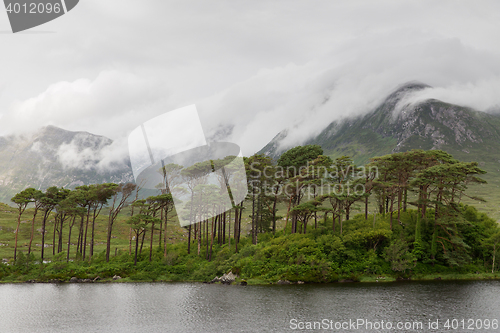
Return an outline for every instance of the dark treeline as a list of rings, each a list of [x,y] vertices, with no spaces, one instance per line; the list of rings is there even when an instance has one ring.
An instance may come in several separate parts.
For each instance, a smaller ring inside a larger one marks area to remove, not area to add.
[[[500,242],[500,233],[496,222],[461,202],[463,198],[484,201],[467,193],[467,185],[486,183],[479,176],[485,173],[476,162],[459,162],[447,153],[439,150],[426,151],[416,150],[373,158],[366,166],[356,166],[348,156],[333,159],[324,155],[320,146],[297,146],[283,153],[277,162],[262,154],[244,158],[248,192],[245,200],[227,209],[212,207],[216,214],[184,227],[187,233],[186,256],[209,263],[202,276],[219,273],[228,268],[249,278],[262,276],[312,281],[329,281],[340,274],[387,274],[386,264],[390,265],[390,270],[405,274],[418,265],[457,267],[489,267],[495,272],[495,258]],[[232,192],[228,184],[242,175],[227,166],[216,187],[199,174],[215,172],[218,164],[227,165],[224,160],[202,162],[186,168],[176,164],[168,164],[158,171],[163,175],[163,184],[157,195],[143,199],[139,197],[140,184],[102,184],[77,187],[73,190],[51,187],[44,192],[29,188],[11,198],[19,210],[15,236],[14,261],[17,257],[17,238],[22,215],[30,203],[33,208],[28,255],[32,249],[32,241],[36,231],[36,217],[41,216],[42,243],[41,258],[43,262],[46,238],[52,236],[53,254],[65,252],[66,259],[90,261],[94,258],[95,230],[98,216],[104,208],[108,210],[105,259],[109,263],[113,229],[117,220],[124,221],[129,229],[129,255],[135,266],[141,260],[154,261],[159,253],[171,264],[167,243],[167,223],[176,221],[176,214],[196,215],[200,208],[194,199],[199,193],[215,198],[222,189]],[[174,198],[179,191],[191,192],[182,212],[175,212]],[[255,256],[262,251],[262,260],[245,261],[243,257]],[[70,243],[76,239],[76,253],[70,254]],[[296,273],[307,267],[314,267],[314,273]],[[125,219],[118,217],[125,207],[129,207]],[[304,274],[322,275],[305,279]],[[148,250],[146,257],[142,254],[145,243]],[[296,235],[303,235],[314,242],[307,241]],[[67,239],[63,239],[63,230],[67,230]],[[177,186],[182,183],[188,184],[184,189]]]
[[[416,254],[409,257],[412,263],[419,260],[431,263],[439,262],[450,265],[462,265],[488,257],[494,267],[496,249],[500,239],[497,224],[492,221],[482,226],[474,225],[470,212],[461,202],[464,197],[478,201],[485,200],[466,193],[467,185],[487,183],[478,176],[486,173],[474,162],[460,162],[444,151],[436,150],[427,151],[415,150],[373,158],[369,164],[359,167],[346,155],[334,160],[323,154],[321,147],[314,145],[296,147],[286,151],[274,165],[270,158],[262,155],[256,155],[247,159],[248,176],[252,202],[252,241],[257,244],[257,234],[266,231],[276,232],[276,202],[281,200],[287,204],[285,231],[292,233],[307,233],[309,221],[314,221],[314,229],[318,229],[318,219],[325,221],[331,216],[331,232],[342,237],[345,223],[349,221],[353,210],[364,211],[364,220],[368,221],[370,200],[376,208],[372,215],[374,223],[376,214],[388,220],[390,236],[381,230],[372,235],[379,243],[388,240],[388,251],[403,250]],[[410,206],[414,209],[414,222],[406,224],[402,220],[402,213],[406,213]],[[358,232],[369,233],[374,231],[364,228]],[[471,243],[481,244],[475,249]],[[395,231],[395,221],[399,227]]]
[[[31,254],[33,240],[36,230],[35,226],[37,214],[43,215],[41,230],[42,239],[41,250],[41,259],[43,262],[46,237],[52,234],[52,255],[66,251],[68,261],[70,257],[70,247],[73,237],[77,238],[77,247],[74,259],[91,259],[94,254],[96,220],[104,207],[109,206],[109,212],[107,228],[107,246],[106,257],[109,261],[110,244],[113,226],[120,211],[125,207],[127,200],[136,189],[136,185],[131,183],[123,184],[106,183],[104,184],[79,186],[72,190],[50,186],[45,192],[31,188],[25,189],[17,194],[10,200],[17,205],[18,215],[15,235],[14,260],[17,259],[18,236],[22,215],[30,203],[34,208],[31,224],[30,239],[27,254]],[[68,228],[68,239],[63,240],[63,229]],[[51,217],[52,225],[48,228],[49,217]],[[76,225],[77,235],[73,232]],[[67,248],[63,245],[67,244]]]

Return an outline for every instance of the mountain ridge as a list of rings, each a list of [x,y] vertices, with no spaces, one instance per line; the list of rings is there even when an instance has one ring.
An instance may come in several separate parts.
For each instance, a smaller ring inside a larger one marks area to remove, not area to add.
[[[87,184],[109,182],[125,182],[133,180],[130,164],[127,156],[123,161],[117,161],[111,168],[104,168],[98,163],[102,162],[105,151],[114,142],[106,137],[82,131],[70,131],[50,125],[43,127],[30,135],[0,137],[0,201],[8,203],[14,194],[28,187],[32,187],[43,190],[51,186],[56,186],[70,188],[81,185]]]
[[[500,149],[500,114],[490,114],[470,108],[451,104],[434,99],[429,99],[413,104],[403,105],[400,111],[396,113],[399,103],[404,102],[404,97],[419,90],[431,87],[425,84],[412,82],[401,86],[393,92],[375,109],[364,115],[332,122],[318,134],[307,140],[302,144],[319,144],[324,150],[326,154],[335,157],[343,155],[348,155],[354,158],[357,163],[365,163],[374,156],[414,149],[440,149],[469,154],[471,149]],[[279,133],[263,148],[258,153],[276,158],[288,148],[280,148],[280,142],[290,133],[288,128]]]
[[[489,184],[471,186],[471,194],[484,198],[487,202],[479,205],[471,200],[464,200],[469,204],[473,204],[496,219],[500,219],[500,210],[496,202],[500,201],[500,114],[478,111],[471,108],[452,104],[434,99],[428,99],[412,104],[405,104],[405,96],[430,86],[412,83],[400,87],[393,92],[377,107],[364,115],[332,122],[323,130],[301,144],[316,144],[321,146],[325,154],[335,159],[344,155],[350,156],[356,165],[363,165],[369,162],[371,158],[397,152],[402,152],[417,149],[429,150],[434,149],[444,150],[457,159],[465,162],[476,161],[487,173],[482,176]],[[280,143],[289,133],[290,129],[284,129],[258,153],[270,156],[276,160],[287,148],[281,148]]]

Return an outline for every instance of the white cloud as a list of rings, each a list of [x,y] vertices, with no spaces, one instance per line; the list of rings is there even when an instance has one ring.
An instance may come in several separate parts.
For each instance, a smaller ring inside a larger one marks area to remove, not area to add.
[[[410,81],[419,81],[437,87],[421,93],[416,98],[435,98],[483,110],[500,105],[500,95],[496,93],[500,85],[500,67],[496,53],[481,50],[465,45],[455,38],[441,38],[412,30],[380,34],[375,34],[347,42],[343,46],[339,45],[331,53],[305,65],[299,66],[291,64],[284,67],[262,71],[257,75],[202,103],[200,109],[206,111],[205,124],[210,124],[213,133],[219,119],[221,124],[235,125],[230,139],[244,147],[243,154],[250,154],[260,149],[284,128],[290,128],[288,136],[282,143],[285,148],[299,144],[310,137],[316,135],[332,121],[365,113],[372,110],[394,89],[401,84]]]
[[[500,86],[500,45],[497,41],[499,2],[485,1],[480,4],[462,1],[351,1],[347,2],[317,1],[313,5],[308,1],[207,2],[203,1],[146,4],[124,0],[88,0],[79,4],[71,13],[45,26],[52,34],[5,36],[0,60],[5,67],[0,78],[0,134],[29,132],[49,124],[72,130],[84,130],[125,142],[126,134],[138,125],[162,113],[191,104],[197,104],[204,129],[209,136],[222,129],[233,128],[229,140],[239,144],[245,156],[256,152],[284,128],[301,128],[290,132],[285,144],[294,145],[317,133],[333,120],[369,111],[397,86],[407,81],[417,80],[435,86],[414,98],[435,98],[484,110],[500,105],[498,90]],[[123,145],[115,151],[125,154]]]
[[[111,143],[107,140],[101,137],[91,136],[85,133],[80,133],[75,136],[71,142],[60,145],[57,150],[56,154],[58,161],[62,164],[64,168],[76,168],[86,170],[94,169],[100,172],[126,168],[127,158],[127,148],[126,141],[121,139],[115,141]]]
[[[116,137],[122,135],[128,130],[127,125],[132,126],[131,122],[135,122],[144,117],[144,112],[154,114],[154,104],[166,95],[166,91],[162,91],[161,86],[158,82],[147,80],[130,73],[115,71],[103,71],[94,79],[82,78],[69,83],[65,81],[52,84],[43,92],[32,98],[22,101],[16,101],[12,103],[11,107],[3,117],[2,122],[10,125],[2,128],[2,134],[19,134],[32,132],[44,125],[52,125],[75,131],[89,131],[100,134],[104,132],[107,136]]]
[[[444,87],[432,87],[419,91],[407,96],[399,104],[397,109],[400,109],[406,105],[411,105],[431,98],[440,100],[449,103],[470,107],[477,110],[487,112],[498,112],[500,105],[500,96],[498,93],[500,90],[500,75],[490,76],[492,77],[479,79],[475,82],[457,82]]]

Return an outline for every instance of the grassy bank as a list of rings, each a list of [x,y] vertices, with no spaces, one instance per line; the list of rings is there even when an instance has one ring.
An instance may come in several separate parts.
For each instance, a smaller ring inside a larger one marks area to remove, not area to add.
[[[209,282],[215,277],[224,274],[212,265],[204,265],[193,257],[182,263],[175,264],[169,263],[165,260],[158,260],[151,262],[144,260],[134,266],[128,255],[122,255],[109,263],[96,261],[91,263],[85,262],[53,262],[42,264],[27,261],[11,265],[0,264],[0,283],[16,283],[31,282],[35,283],[60,282],[64,283],[77,282],[84,283],[88,282],[99,283],[156,282]],[[440,281],[463,280],[500,280],[499,272],[494,273],[483,271],[469,272],[465,270],[454,270],[447,267],[425,267],[426,271],[432,269],[432,273],[426,274],[422,273],[410,272],[403,277],[395,272],[388,272],[384,274],[350,273],[338,275],[333,273],[330,279],[318,279],[319,276],[305,275],[295,275],[296,279],[289,280],[269,277],[268,273],[258,276],[249,275],[245,273],[239,275],[232,284],[239,284],[243,283],[251,285],[288,284],[317,283],[341,283],[358,282],[362,283],[408,281]]]
[[[168,245],[166,257],[161,247],[154,247],[152,260],[149,262],[149,247],[144,247],[136,265],[127,247],[117,250],[116,254],[106,263],[104,251],[95,255],[91,261],[75,260],[67,262],[65,252],[52,256],[50,262],[42,264],[37,261],[37,255],[21,253],[17,261],[0,265],[0,281],[9,283],[30,281],[43,282],[70,282],[72,277],[80,280],[126,282],[180,281],[187,282],[209,282],[216,276],[220,276],[231,271],[238,276],[235,283],[244,281],[250,284],[303,283],[362,282],[390,282],[400,279],[423,280],[463,280],[496,279],[499,273],[497,269],[492,273],[491,251],[483,241],[490,228],[496,228],[496,223],[482,214],[469,207],[466,214],[471,221],[466,230],[470,255],[461,262],[451,260],[439,251],[432,257],[431,233],[424,230],[433,226],[431,218],[421,224],[422,236],[418,247],[414,246],[415,211],[409,211],[401,215],[402,225],[397,224],[390,230],[387,216],[378,215],[365,220],[361,214],[344,223],[342,235],[338,229],[333,233],[331,220],[319,221],[317,228],[311,227],[306,234],[292,234],[285,232],[259,234],[258,244],[252,244],[252,237],[242,237],[236,253],[233,239],[231,244],[213,245],[212,259],[207,261],[207,243],[202,243],[198,254],[196,240],[191,245],[192,254],[188,254],[186,241]],[[387,254],[389,248],[402,239],[407,243],[406,253],[412,255],[402,267],[399,258],[392,258]],[[118,275],[121,279],[113,280]]]

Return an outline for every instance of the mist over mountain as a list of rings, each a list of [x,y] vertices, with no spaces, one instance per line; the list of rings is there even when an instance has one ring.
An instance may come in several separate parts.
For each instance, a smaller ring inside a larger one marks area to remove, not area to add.
[[[369,162],[371,158],[397,152],[408,151],[412,149],[439,149],[447,152],[460,161],[476,161],[487,173],[481,176],[488,184],[471,186],[471,194],[487,201],[480,204],[476,201],[464,198],[465,203],[475,205],[482,211],[500,220],[500,211],[497,204],[500,185],[500,114],[491,110],[484,112],[430,98],[420,98],[430,95],[431,87],[423,83],[411,82],[399,87],[385,98],[380,105],[364,115],[331,122],[325,129],[318,133],[308,133],[310,138],[301,144],[319,144],[323,149],[325,154],[335,158],[345,155],[350,156],[356,165],[363,165]],[[290,148],[283,143],[291,131],[301,131],[301,126],[283,130],[259,152],[277,159],[285,151]]]
[[[371,157],[414,149],[442,149],[452,154],[455,158],[465,161],[479,161],[481,167],[488,171],[486,178],[493,181],[495,187],[500,169],[500,114],[483,112],[433,99],[414,100],[415,95],[424,92],[430,87],[424,83],[412,82],[400,86],[393,92],[377,107],[364,115],[353,117],[346,116],[341,120],[332,122],[323,130],[316,134],[307,133],[310,138],[301,144],[319,144],[327,154],[334,158],[344,155],[351,156],[357,165],[367,163]],[[75,132],[48,125],[32,135],[0,137],[0,201],[8,202],[14,194],[28,187],[32,187],[43,190],[51,186],[70,188],[84,184],[134,181],[126,147],[105,137],[85,132]],[[301,131],[301,126],[283,130],[259,152],[277,158],[288,149],[283,143],[291,131]],[[219,141],[226,137],[234,129],[230,127],[221,127],[219,131],[209,138],[209,141]]]
[[[43,190],[51,186],[73,188],[80,185],[97,183],[112,182],[118,183],[122,182],[133,181],[132,173],[128,157],[117,157],[113,149],[113,141],[105,137],[96,135],[86,132],[74,132],[51,126],[42,128],[33,135],[0,137],[0,201],[9,202],[11,197],[16,193],[28,187],[32,187]]]
[[[388,96],[381,105],[365,115],[332,122],[322,131],[302,144],[318,144],[323,148],[326,154],[335,158],[344,155],[351,156],[357,164],[365,164],[371,157],[415,149],[439,149],[447,151],[457,158],[466,161],[473,160],[480,161],[484,166],[488,162],[492,168],[500,167],[500,116],[497,112],[492,114],[479,111],[466,107],[447,103],[434,99],[429,99],[418,101],[412,101],[412,95],[430,87],[424,83],[412,82],[401,86]],[[291,129],[286,129],[281,132],[259,152],[276,158],[289,148],[281,144]]]

